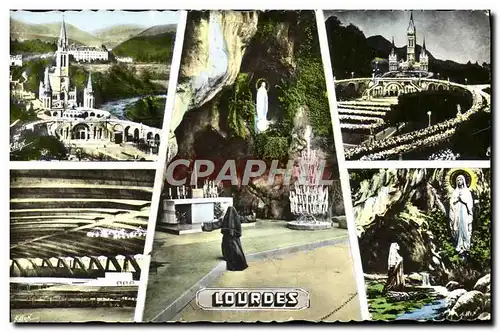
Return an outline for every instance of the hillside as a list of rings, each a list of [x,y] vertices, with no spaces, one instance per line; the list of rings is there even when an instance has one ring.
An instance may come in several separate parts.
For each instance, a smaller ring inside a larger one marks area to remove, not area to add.
[[[61,26],[61,22],[57,22],[49,24],[30,24],[14,19],[10,19],[10,38],[14,40],[24,41],[25,40],[34,40],[38,39],[42,41],[53,42],[57,40],[59,36]],[[88,46],[100,46],[101,42],[98,38],[89,33],[79,29],[71,24],[66,23],[67,34],[71,41]]]
[[[167,33],[175,33],[176,29],[176,25],[174,24],[169,24],[167,25],[158,25],[150,27],[146,29],[144,29],[135,37],[139,37],[152,36]]]
[[[145,26],[130,24],[132,25],[119,25],[101,29],[94,31],[93,35],[100,39],[105,46],[109,49],[113,48],[119,44],[127,40],[136,36],[140,33],[145,30]]]
[[[138,62],[147,62],[170,63],[171,55],[173,49],[173,45],[175,37],[175,32],[166,32],[160,34],[149,36],[151,35],[136,36],[120,44],[113,49],[113,53],[117,56],[129,56]]]
[[[372,36],[366,39],[367,44],[373,49],[375,57],[388,58],[388,56],[392,50],[392,43],[388,40],[382,36],[378,35]],[[402,47],[396,47],[395,51],[398,56],[398,59],[402,58],[406,58],[407,50],[406,45]],[[422,49],[421,45],[417,44],[416,49],[417,59],[420,54]],[[427,49],[427,54],[429,57],[430,61],[435,60],[434,56]]]

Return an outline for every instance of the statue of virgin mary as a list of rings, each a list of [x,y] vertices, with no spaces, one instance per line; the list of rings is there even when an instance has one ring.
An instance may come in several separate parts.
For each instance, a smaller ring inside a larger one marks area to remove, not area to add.
[[[400,248],[398,243],[392,243],[390,247],[388,261],[388,274],[386,283],[383,291],[400,291],[404,290],[405,282],[403,266],[403,259],[400,255],[398,251]]]
[[[473,200],[472,195],[467,185],[465,177],[462,175],[458,175],[456,179],[456,186],[451,196],[450,205],[449,217],[451,225],[452,234],[456,244],[456,250],[460,253],[467,252],[470,250],[473,213]]]
[[[266,82],[262,82],[257,92],[256,105],[256,117],[257,115],[256,124],[256,132],[258,133],[267,130],[268,126],[267,116],[268,108],[268,98],[266,86]]]

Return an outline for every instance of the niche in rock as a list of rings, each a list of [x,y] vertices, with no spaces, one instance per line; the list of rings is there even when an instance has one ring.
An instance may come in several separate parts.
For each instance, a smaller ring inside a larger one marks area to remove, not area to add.
[[[405,272],[418,271],[426,270],[430,257],[430,244],[424,237],[419,230],[417,225],[407,221],[399,220],[395,217],[388,217],[386,213],[385,220],[376,220],[370,228],[366,230],[360,239],[360,251],[362,259],[364,271],[385,273],[387,269],[387,260],[391,243],[396,242],[400,245],[400,255],[403,257]]]

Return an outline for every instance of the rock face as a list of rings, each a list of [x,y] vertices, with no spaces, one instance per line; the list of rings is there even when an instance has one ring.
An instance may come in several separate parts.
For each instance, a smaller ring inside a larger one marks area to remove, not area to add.
[[[476,291],[470,291],[460,296],[453,307],[450,311],[448,315],[448,319],[453,320],[469,320],[477,318],[483,311],[485,298],[483,293]]]
[[[244,104],[231,99],[242,84],[242,100],[248,105],[249,94],[253,101],[256,96],[256,85],[263,78],[269,86],[268,97],[269,105],[268,120],[278,124],[284,117],[283,103],[278,97],[280,86],[295,78],[297,46],[301,41],[297,33],[291,33],[295,22],[293,16],[258,12],[211,12],[193,12],[188,15],[181,68],[170,130],[168,162],[174,158],[207,159],[216,163],[230,160],[235,160],[238,166],[245,161],[255,157],[255,139],[250,121],[245,117],[238,118],[238,134],[234,129],[234,114],[241,115],[245,113],[229,106]],[[260,177],[253,178],[248,186],[238,182],[226,190],[224,196],[233,196],[236,208],[244,213],[256,212],[258,218],[294,220],[290,212],[288,195],[290,187],[279,178],[269,186],[267,172]],[[293,112],[297,118],[306,119],[296,124],[297,139],[293,140],[300,149],[304,147],[300,134],[307,123],[307,106],[298,104]],[[335,211],[343,215],[343,202],[336,199]],[[332,161],[331,149],[323,148],[324,154]],[[292,154],[295,159],[301,150],[295,150]],[[335,186],[335,193],[339,192],[339,186]],[[278,168],[286,168],[283,164]],[[242,135],[240,129],[247,135]]]
[[[478,280],[475,285],[473,289],[484,293],[488,292],[489,293],[490,292],[491,284],[491,279],[490,281],[491,276],[492,275],[488,274]]]
[[[169,147],[173,150],[168,154],[172,159],[177,153],[177,145],[174,133],[176,129],[182,121],[185,113],[196,108],[200,107],[212,99],[225,87],[233,84],[240,70],[241,63],[247,46],[257,30],[258,16],[256,12],[216,11],[208,11],[200,13],[191,12],[186,30],[179,83],[177,88],[174,109],[171,120]]]
[[[454,281],[451,281],[447,283],[445,287],[446,287],[448,291],[453,291],[459,288],[460,288],[460,286],[458,282]]]
[[[455,289],[447,296],[446,301],[447,309],[445,313],[445,318],[452,320],[470,320],[474,319],[489,320],[491,315],[490,273],[478,279],[474,287],[474,290],[468,291],[464,289]]]
[[[353,192],[353,205],[364,270],[385,273],[387,268],[387,260],[390,243],[397,242],[400,246],[400,253],[404,260],[405,272],[420,271],[428,271],[431,275],[431,281],[447,283],[452,277],[456,279],[464,273],[451,270],[452,266],[446,266],[438,251],[438,244],[433,234],[429,228],[430,222],[429,214],[434,212],[448,215],[449,193],[447,176],[448,170],[442,169],[383,169],[376,171],[364,170],[358,172],[364,180],[351,185]],[[476,193],[489,192],[489,185],[482,170],[474,170],[478,179],[476,189]],[[477,275],[471,275],[470,279],[477,278]],[[368,176],[362,173],[371,172]]]
[[[463,294],[467,293],[467,290],[463,289],[456,289],[449,293],[449,294],[446,299],[446,304],[448,308],[453,308],[453,307],[457,301]]]

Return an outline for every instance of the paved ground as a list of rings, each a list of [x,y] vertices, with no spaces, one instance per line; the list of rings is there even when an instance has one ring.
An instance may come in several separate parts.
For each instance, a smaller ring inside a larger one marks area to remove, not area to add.
[[[112,307],[108,308],[51,308],[29,309],[11,309],[11,320],[14,322],[25,323],[30,322],[87,322],[91,321],[112,322],[133,322],[135,308],[121,308]]]
[[[277,258],[251,263],[247,270],[240,272],[225,272],[213,287],[299,287],[307,291],[310,296],[310,308],[298,311],[206,311],[198,307],[195,300],[182,310],[176,319],[183,321],[217,321],[248,322],[263,321],[261,322],[296,320],[318,321],[339,307],[348,300],[357,292],[352,264],[347,243],[334,246],[330,246]],[[341,321],[360,320],[359,297],[358,295],[324,321]]]
[[[147,321],[152,319],[206,275],[221,261],[221,235],[219,231],[185,235],[180,236],[157,232],[154,245],[143,320]],[[310,243],[347,236],[347,230],[335,228],[322,231],[299,231],[288,229],[283,221],[259,221],[254,228],[243,229],[242,244],[246,254],[261,252],[268,250]],[[275,265],[279,260],[273,260],[268,261],[252,262],[248,272],[241,273],[257,273],[264,274],[268,277],[287,275],[287,279],[294,280],[300,276],[292,276],[292,272],[269,272],[270,267]],[[349,252],[346,248],[334,254],[331,267],[344,266],[342,275],[349,275],[345,279],[355,285],[351,264],[345,263],[350,260]],[[324,255],[314,261],[310,256],[312,266],[316,266],[320,270],[331,258]],[[308,279],[312,282],[317,279],[315,273],[311,273],[303,280]],[[319,318],[333,308],[325,306],[324,312],[318,311]],[[268,284],[272,282],[283,282],[284,279],[269,280],[261,281]],[[328,286],[324,286],[325,289],[331,286],[331,280],[326,280]],[[349,289],[344,284],[341,289]],[[290,267],[283,266],[284,271]],[[312,315],[310,319],[318,319]],[[322,251],[314,250],[317,254]],[[226,280],[224,275],[221,280]],[[338,280],[343,277],[337,276]],[[271,265],[260,265],[267,263]],[[352,301],[357,303],[356,299]],[[239,273],[235,272],[235,276]]]

